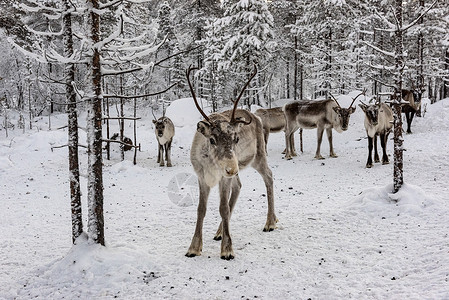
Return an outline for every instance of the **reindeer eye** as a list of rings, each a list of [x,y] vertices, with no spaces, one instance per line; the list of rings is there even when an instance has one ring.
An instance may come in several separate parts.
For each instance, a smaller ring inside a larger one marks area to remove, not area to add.
[[[237,144],[239,141],[239,137],[235,137],[234,142]]]
[[[211,138],[210,137],[210,142],[212,145],[216,145],[216,143],[215,139]]]

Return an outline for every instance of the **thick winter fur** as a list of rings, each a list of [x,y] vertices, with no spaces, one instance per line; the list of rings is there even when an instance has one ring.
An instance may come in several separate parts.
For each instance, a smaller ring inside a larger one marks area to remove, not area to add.
[[[273,108],[265,109],[260,109],[256,110],[254,114],[260,118],[262,122],[263,127],[263,131],[265,143],[265,149],[267,148],[268,138],[270,133],[273,132],[273,133],[278,132],[285,130],[285,123],[286,125],[285,116],[282,107],[277,107]]]
[[[172,167],[171,158],[171,146],[174,134],[175,134],[175,130],[173,122],[169,118],[164,116],[156,120],[152,120],[155,125],[155,133],[158,143],[158,158],[157,162],[162,166],[164,166],[164,151],[165,153],[165,159],[167,163],[167,167]]]
[[[250,112],[243,110],[236,110],[235,119],[246,123],[230,122],[232,111],[208,115],[208,120],[200,121],[197,125],[197,131],[194,137],[191,149],[191,162],[198,177],[199,187],[199,199],[197,221],[194,235],[186,256],[190,257],[201,255],[203,243],[202,234],[203,220],[206,212],[208,196],[212,187],[219,185],[220,206],[219,210],[222,220],[214,239],[221,240],[221,258],[229,260],[234,257],[229,225],[231,215],[239,194],[241,186],[238,174],[241,169],[251,166],[261,175],[265,183],[268,202],[268,213],[264,231],[271,231],[275,229],[277,220],[274,210],[273,179],[271,170],[268,166],[264,143],[263,128],[260,119]]]
[[[359,105],[364,112],[365,116],[364,125],[367,133],[368,139],[368,157],[366,165],[366,168],[371,168],[373,165],[372,155],[373,145],[374,140],[374,162],[380,162],[378,153],[377,148],[377,137],[379,136],[380,141],[383,152],[382,164],[388,164],[389,160],[386,151],[386,147],[388,139],[388,136],[391,131],[393,124],[393,115],[392,111],[390,107],[384,103],[377,103],[372,105],[360,104]]]
[[[410,103],[408,104],[407,104],[402,107],[402,112],[405,114],[407,123],[407,133],[412,133],[411,130],[411,124],[413,119],[416,113],[419,117],[420,116],[421,108],[421,96],[418,92],[409,90],[402,90],[402,97],[404,101],[408,101]]]
[[[331,157],[337,157],[334,151],[332,141],[332,128],[333,128],[340,133],[347,130],[349,122],[350,116],[355,111],[355,107],[343,108],[339,107],[335,101],[330,99],[325,100],[303,100],[289,103],[284,106],[283,110],[285,115],[286,125],[285,133],[286,147],[286,153],[285,158],[290,159],[296,155],[293,138],[294,132],[300,128],[307,129],[317,128],[317,147],[315,157],[317,159],[324,159],[320,153],[320,147],[324,130],[326,130],[329,143]]]

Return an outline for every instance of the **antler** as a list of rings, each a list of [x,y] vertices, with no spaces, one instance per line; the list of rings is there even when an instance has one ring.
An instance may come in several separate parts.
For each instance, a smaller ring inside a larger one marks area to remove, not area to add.
[[[151,107],[152,114],[154,118],[154,120],[157,120],[156,116],[155,116],[153,107]]]
[[[192,70],[199,69],[196,67],[192,67],[192,65],[190,65],[188,69],[186,71],[186,75],[189,87],[196,106],[198,110],[204,118],[204,119],[210,123],[210,119],[208,117],[201,108],[198,103],[194,90],[190,81],[190,73]]]
[[[338,102],[336,98],[329,92],[329,94],[333,99],[336,103],[339,108],[341,108],[341,107]]]
[[[362,95],[365,95],[366,91],[366,87],[361,93],[354,98],[353,99],[353,100],[350,106],[348,107],[352,107],[353,104],[358,97]]]
[[[248,123],[238,120],[235,119],[235,112],[237,108],[238,104],[238,103],[244,92],[248,86],[250,82],[255,76],[257,73],[257,68],[255,64],[254,67],[254,71],[242,89],[238,97],[234,102],[234,105],[233,110],[231,116],[230,123],[243,123],[247,124],[251,123],[251,121]]]

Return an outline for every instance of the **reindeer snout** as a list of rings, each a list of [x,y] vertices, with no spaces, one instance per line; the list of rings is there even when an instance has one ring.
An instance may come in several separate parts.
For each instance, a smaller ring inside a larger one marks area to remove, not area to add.
[[[225,168],[226,176],[230,177],[234,176],[238,174],[238,168],[228,167]]]

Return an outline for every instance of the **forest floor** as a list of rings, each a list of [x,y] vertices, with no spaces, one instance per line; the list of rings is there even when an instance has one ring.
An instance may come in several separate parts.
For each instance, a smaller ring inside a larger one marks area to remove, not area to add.
[[[189,259],[185,256],[195,229],[197,196],[196,178],[190,163],[189,151],[197,120],[191,109],[173,107],[166,112],[177,124],[172,153],[173,168],[161,167],[156,164],[157,146],[149,109],[138,111],[143,118],[138,124],[137,133],[142,149],[137,154],[137,165],[132,164],[133,153],[127,151],[125,161],[120,161],[118,151],[113,152],[111,160],[104,160],[104,208],[106,247],[100,247],[80,238],[76,247],[71,244],[71,218],[69,194],[67,148],[57,148],[51,151],[51,147],[67,144],[67,131],[54,129],[66,124],[66,114],[52,115],[50,131],[47,117],[35,118],[32,131],[10,130],[6,138],[4,129],[0,134],[0,214],[2,232],[0,236],[0,299],[99,299],[119,298],[126,299],[337,299],[449,299],[449,99],[428,106],[425,117],[416,119],[412,127],[413,134],[404,134],[404,186],[398,194],[391,195],[393,179],[393,140],[388,140],[389,165],[376,164],[372,169],[365,169],[368,147],[360,107],[351,118],[349,130],[341,134],[334,132],[334,148],[339,158],[330,158],[327,139],[323,137],[322,154],[326,160],[315,160],[316,130],[304,130],[304,152],[289,161],[283,159],[284,133],[270,134],[268,146],[268,161],[274,175],[275,209],[279,221],[275,231],[263,233],[267,210],[266,191],[261,177],[251,168],[240,171],[242,188],[231,222],[231,231],[236,258],[230,261],[220,259],[220,243],[212,239],[220,222],[217,187],[211,191],[204,226],[203,251],[201,256]],[[87,157],[85,148],[80,148],[84,225],[87,229]],[[132,138],[132,126],[127,123],[126,134]],[[342,97],[340,103],[347,106],[351,99]],[[81,131],[80,144],[85,144],[85,133]]]

